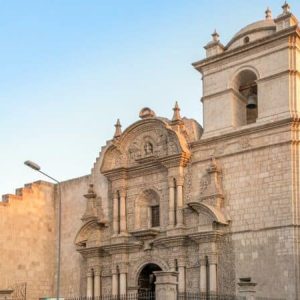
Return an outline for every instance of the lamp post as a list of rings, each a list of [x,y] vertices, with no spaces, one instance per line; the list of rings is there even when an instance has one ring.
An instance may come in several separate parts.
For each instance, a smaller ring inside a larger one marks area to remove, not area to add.
[[[61,254],[61,189],[60,182],[42,171],[39,165],[29,160],[28,160],[24,162],[25,165],[40,173],[49,178],[58,184],[58,239],[57,260],[57,273],[56,292],[56,299],[59,300],[60,292],[60,274]]]

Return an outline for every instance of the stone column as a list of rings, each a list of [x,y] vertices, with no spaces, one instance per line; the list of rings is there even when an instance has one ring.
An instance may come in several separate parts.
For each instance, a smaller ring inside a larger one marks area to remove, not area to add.
[[[201,293],[205,293],[207,292],[206,287],[207,287],[206,276],[207,272],[206,271],[206,259],[204,258],[200,258],[200,291]]]
[[[186,281],[185,276],[186,278],[185,270],[185,266],[181,265],[179,265],[178,268],[178,292],[180,293],[184,293],[185,291],[185,285]]]
[[[123,192],[120,192],[120,232],[124,234],[125,233],[127,232],[126,211],[126,195],[125,191],[121,191]]]
[[[157,271],[153,272],[156,277],[156,279],[155,286],[156,284],[155,293],[155,299],[158,300],[167,300],[165,299],[172,300],[177,300],[177,280],[178,272],[174,272],[170,271],[168,272],[160,271]]]
[[[184,223],[183,216],[183,178],[182,180],[181,178],[176,181],[177,183],[177,209],[176,213],[177,225],[178,227],[182,227]]]
[[[174,227],[175,221],[175,193],[174,180],[173,178],[169,178],[169,227]]]
[[[120,295],[126,295],[127,291],[127,274],[125,273],[121,273],[120,276]]]
[[[100,297],[101,295],[101,272],[100,268],[96,268],[94,271],[94,297]]]
[[[114,235],[118,235],[119,231],[119,205],[118,192],[114,192],[113,205],[113,233]]]
[[[93,297],[93,273],[91,270],[87,272],[87,297],[89,298]]]
[[[118,296],[118,277],[119,277],[117,272],[115,269],[112,274],[112,295],[114,296]]]
[[[212,293],[216,293],[217,291],[217,259],[216,255],[211,255],[209,258],[209,276],[210,282],[209,280],[210,285],[209,285],[211,294]]]

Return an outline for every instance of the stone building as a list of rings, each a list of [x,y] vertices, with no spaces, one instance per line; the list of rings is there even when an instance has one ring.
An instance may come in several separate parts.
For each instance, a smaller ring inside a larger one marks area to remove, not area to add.
[[[194,120],[181,117],[177,102],[171,119],[159,117],[149,108],[141,109],[140,119],[122,132],[118,120],[114,136],[102,149],[89,175],[63,182],[59,186],[44,182],[36,182],[18,190],[15,195],[5,195],[0,207],[0,242],[1,248],[0,271],[0,287],[8,288],[11,283],[27,281],[28,300],[55,294],[55,275],[57,204],[59,188],[62,196],[62,248],[61,293],[63,297],[83,295],[126,294],[154,289],[155,271],[178,271],[178,291],[219,293],[235,295],[240,293],[242,279],[251,278],[257,296],[300,299],[299,252],[300,243],[299,222],[299,183],[300,42],[300,32],[297,19],[290,11],[289,5],[285,3],[281,14],[273,19],[268,8],[265,19],[248,25],[235,34],[226,46],[221,45],[217,32],[212,33],[212,41],[205,46],[207,57],[192,64],[202,74],[204,123],[203,128]]]

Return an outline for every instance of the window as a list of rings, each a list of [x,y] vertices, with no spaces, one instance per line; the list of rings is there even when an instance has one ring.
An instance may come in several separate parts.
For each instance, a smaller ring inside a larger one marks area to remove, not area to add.
[[[247,35],[244,39],[244,44],[246,44],[250,42],[250,39]]]
[[[152,227],[156,227],[160,226],[160,216],[159,205],[155,205],[157,206],[152,206],[151,209],[151,223]]]

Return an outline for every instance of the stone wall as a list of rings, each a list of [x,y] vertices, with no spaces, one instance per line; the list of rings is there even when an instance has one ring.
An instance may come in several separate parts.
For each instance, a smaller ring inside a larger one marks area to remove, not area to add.
[[[85,294],[84,285],[86,276],[85,265],[81,255],[76,250],[74,242],[77,233],[82,225],[81,217],[83,216],[86,206],[86,200],[83,195],[87,193],[88,187],[90,180],[90,176],[86,176],[66,181],[61,183],[62,201],[62,235],[61,262],[62,260],[61,269],[61,294],[63,297],[83,295]]]
[[[3,202],[0,202],[0,250],[1,254],[0,267],[0,287],[5,288],[9,287],[21,282],[27,282],[27,299],[31,300],[54,295],[55,242],[54,195],[54,189],[52,184],[40,181],[28,185],[16,191],[16,195],[3,195]]]
[[[280,297],[291,299],[295,298],[295,243],[293,216],[292,170],[292,149],[293,145],[291,141],[290,126],[286,126],[265,128],[261,131],[249,131],[244,135],[238,135],[233,134],[224,138],[201,141],[201,146],[194,154],[192,185],[192,199],[197,200],[200,194],[201,180],[210,155],[215,155],[222,169],[222,182],[225,195],[224,208],[231,218],[230,229],[226,238],[230,243],[228,245],[231,255],[225,255],[224,248],[220,246],[219,270],[228,277],[234,269],[234,283],[227,282],[231,291],[241,277],[251,277],[253,281],[257,283],[257,296]],[[226,290],[224,278],[218,290]],[[220,274],[219,280],[224,276]]]

